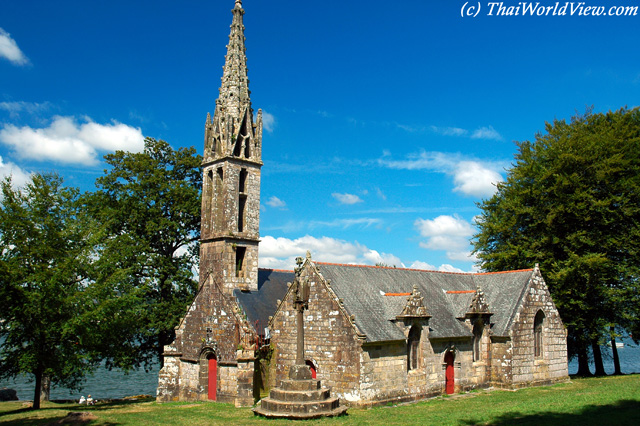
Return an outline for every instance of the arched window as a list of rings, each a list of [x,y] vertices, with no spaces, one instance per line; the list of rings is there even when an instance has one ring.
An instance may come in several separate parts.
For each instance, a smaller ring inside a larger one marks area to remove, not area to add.
[[[539,358],[543,356],[543,328],[545,316],[544,312],[540,309],[535,316],[534,325],[534,357]]]
[[[483,331],[483,325],[481,321],[477,321],[473,328],[473,361],[475,362],[481,360],[481,343]]]
[[[412,370],[417,369],[419,365],[419,346],[421,334],[421,327],[414,325],[410,330],[408,339],[407,354],[407,369]]]

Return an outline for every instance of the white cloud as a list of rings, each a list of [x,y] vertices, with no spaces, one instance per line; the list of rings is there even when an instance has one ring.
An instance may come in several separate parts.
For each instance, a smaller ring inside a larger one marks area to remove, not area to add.
[[[298,239],[278,238],[267,236],[261,239],[259,247],[259,267],[292,270],[295,266],[295,257],[304,257],[307,251],[310,251],[314,260],[320,262],[367,265],[383,264],[400,268],[406,267],[399,257],[392,254],[379,252],[356,242],[352,242],[326,237],[317,238],[307,235]],[[443,264],[439,267],[420,261],[414,261],[409,268],[427,270],[449,272],[464,272],[448,264]]]
[[[471,138],[474,139],[480,139],[495,140],[499,141],[504,139],[492,126],[486,126],[477,129],[472,133]]]
[[[345,229],[355,226],[360,226],[364,228],[367,228],[373,225],[378,225],[382,224],[382,220],[377,218],[357,218],[353,219],[336,219],[332,221],[310,221],[308,227],[312,229],[318,227],[339,227]]]
[[[454,191],[460,192],[464,194],[479,197],[489,197],[494,194],[497,189],[495,185],[503,180],[502,176],[495,170],[491,169],[477,161],[460,161],[456,166],[454,172],[454,182],[455,186]]]
[[[266,131],[270,133],[272,133],[275,127],[276,123],[275,117],[271,114],[263,110],[262,113],[263,126]]]
[[[426,249],[446,252],[448,259],[456,261],[475,261],[475,257],[471,255],[469,239],[473,236],[475,230],[471,224],[458,216],[441,215],[433,219],[417,219],[414,223],[421,236],[426,238],[427,240],[420,243],[420,246]]]
[[[380,262],[400,267],[404,266],[398,257],[393,255],[372,250],[356,242],[349,242],[328,237],[317,238],[308,235],[294,240],[283,238],[276,238],[269,236],[262,238],[259,247],[259,259],[260,267],[282,269],[292,269],[295,265],[295,258],[299,256],[305,256],[306,252],[310,251],[314,260],[324,262],[373,265]]]
[[[469,134],[468,130],[462,128],[452,127],[443,127],[431,126],[431,130],[436,133],[446,136],[465,136]]]
[[[8,176],[12,176],[12,181],[13,185],[17,187],[21,187],[31,179],[31,174],[13,163],[9,162],[5,163],[0,155],[0,178],[3,179]]]
[[[55,116],[49,127],[35,129],[27,126],[19,128],[11,124],[5,124],[0,133],[0,142],[11,147],[18,157],[38,161],[52,161],[68,164],[94,165],[99,162],[98,157],[99,152],[122,150],[133,152],[141,152],[144,147],[144,139],[140,128],[135,128],[115,121],[110,124],[98,124],[85,117],[84,123],[77,123],[75,117],[67,117]]]
[[[466,272],[449,264],[442,264],[438,269],[438,271],[445,272],[462,273]]]
[[[394,169],[417,170],[427,170],[447,174],[453,177],[455,186],[454,191],[462,193],[466,195],[478,197],[490,197],[496,190],[496,184],[504,179],[498,171],[503,165],[493,162],[482,162],[477,160],[465,159],[461,154],[449,154],[438,152],[427,152],[423,151],[418,154],[412,154],[405,160],[391,160],[388,153],[377,161],[382,166]]]
[[[332,193],[332,196],[342,204],[350,205],[362,202],[364,201],[358,196],[353,194],[343,193],[345,194],[339,193]]]
[[[429,270],[431,271],[438,270],[435,266],[425,262],[419,261],[415,261],[408,267],[411,269]]]
[[[265,203],[271,207],[276,208],[283,210],[286,210],[286,203],[275,196],[271,196],[267,202]]]
[[[9,112],[10,117],[14,118],[18,116],[21,112],[25,112],[29,114],[34,114],[38,112],[50,109],[52,105],[48,102],[39,103],[31,102],[17,101],[12,102],[0,102],[0,109],[4,110]]]
[[[18,46],[16,42],[4,29],[0,28],[0,57],[3,57],[7,59],[11,62],[16,65],[25,65],[29,64],[29,60],[23,53]]]

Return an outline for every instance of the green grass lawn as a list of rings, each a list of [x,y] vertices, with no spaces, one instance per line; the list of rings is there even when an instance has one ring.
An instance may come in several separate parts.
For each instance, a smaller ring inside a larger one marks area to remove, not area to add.
[[[475,392],[447,397],[441,397],[418,403],[368,409],[350,408],[346,417],[305,421],[304,424],[343,425],[513,425],[602,425],[606,426],[629,425],[640,425],[640,374],[615,377],[576,379],[564,384],[511,391],[496,390]],[[153,401],[105,403],[90,407],[68,404],[45,403],[40,411],[32,411],[25,407],[26,402],[0,402],[0,424],[13,425],[43,425],[52,424],[64,418],[70,411],[88,411],[98,418],[87,424],[96,425],[186,425],[190,426],[209,425],[291,425],[293,421],[281,420],[271,420],[257,417],[247,408],[239,409],[227,404],[205,403],[171,403],[159,404]]]

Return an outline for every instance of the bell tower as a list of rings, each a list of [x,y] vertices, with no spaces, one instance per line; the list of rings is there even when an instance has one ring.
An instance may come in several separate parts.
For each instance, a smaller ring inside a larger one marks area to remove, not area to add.
[[[200,285],[211,275],[228,295],[235,289],[257,291],[260,199],[261,152],[262,132],[262,113],[259,109],[255,123],[251,103],[246,59],[242,1],[236,0],[232,11],[233,17],[221,83],[213,117],[207,112],[204,142],[202,211],[200,261]]]

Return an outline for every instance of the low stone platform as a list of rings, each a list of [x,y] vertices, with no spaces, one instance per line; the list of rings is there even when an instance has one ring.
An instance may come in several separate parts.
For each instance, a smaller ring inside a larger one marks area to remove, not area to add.
[[[320,380],[311,379],[299,380],[290,379],[288,380],[283,380],[280,388],[271,389],[269,397],[263,398],[260,402],[260,406],[253,409],[254,414],[272,418],[307,419],[338,416],[346,413],[347,407],[339,405],[339,398],[330,396],[330,389],[321,387]]]

